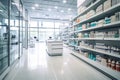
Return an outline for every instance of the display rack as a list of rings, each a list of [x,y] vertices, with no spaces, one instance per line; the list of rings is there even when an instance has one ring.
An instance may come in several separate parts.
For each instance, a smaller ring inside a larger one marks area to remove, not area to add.
[[[71,32],[69,33],[71,37],[70,36],[69,41],[70,47],[74,47],[74,49],[72,52],[73,55],[81,59],[87,63],[101,71],[106,75],[111,78],[115,80],[119,80],[120,78],[120,67],[119,65],[119,69],[117,68],[117,64],[119,64],[120,65],[120,29],[120,1],[118,0],[96,0],[95,2],[88,6],[86,6],[87,8],[85,9],[74,18],[71,22],[72,22],[71,28],[72,28]],[[88,14],[91,10],[93,13],[93,15],[89,14],[90,15],[88,18]],[[100,11],[97,12],[98,6],[99,8],[101,7]],[[77,47],[80,50],[77,50],[78,52],[75,51]],[[83,4],[82,6],[84,6]],[[100,62],[99,60],[100,58]],[[100,63],[102,64],[99,64]]]
[[[64,42],[62,43],[68,44],[69,40],[68,42],[69,38],[69,34],[70,30],[69,32],[69,27],[64,27],[66,28],[61,28],[60,31],[60,39]]]

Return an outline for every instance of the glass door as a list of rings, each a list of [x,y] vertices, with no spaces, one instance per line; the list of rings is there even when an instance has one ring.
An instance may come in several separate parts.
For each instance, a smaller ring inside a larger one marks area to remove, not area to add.
[[[19,20],[19,0],[11,0],[11,4],[10,17],[10,64],[14,63],[15,60],[18,59],[19,55],[19,29],[20,25]]]
[[[5,71],[8,66],[8,0],[0,0],[0,75]]]

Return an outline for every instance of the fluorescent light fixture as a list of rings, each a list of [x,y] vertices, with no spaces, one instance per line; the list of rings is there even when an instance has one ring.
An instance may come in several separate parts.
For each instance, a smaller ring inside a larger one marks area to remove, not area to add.
[[[68,11],[71,11],[71,8],[68,8]]]
[[[32,7],[33,10],[35,10],[35,7]]]
[[[68,0],[63,0],[63,3],[66,3],[67,1]]]
[[[35,4],[35,7],[39,7],[39,4]]]
[[[51,11],[51,9],[48,9],[48,11]]]
[[[62,14],[64,11],[65,10],[61,10]]]
[[[58,7],[56,6],[53,8],[58,9]]]
[[[0,30],[2,27],[3,26],[0,26]]]

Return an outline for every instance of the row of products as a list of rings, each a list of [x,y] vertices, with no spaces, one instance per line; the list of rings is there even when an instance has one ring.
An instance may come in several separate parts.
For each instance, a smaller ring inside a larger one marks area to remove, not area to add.
[[[81,4],[81,0],[77,0],[77,4],[78,10],[77,8],[78,15],[82,12],[88,7],[97,1],[98,0],[93,0],[86,6],[80,6]]]
[[[102,31],[104,32],[96,31],[91,31],[88,33],[78,33],[78,36],[77,34],[78,38],[103,38],[101,39],[106,38],[120,38],[120,29],[117,30],[113,31]]]
[[[120,55],[120,48],[117,46],[111,46],[104,43],[97,43],[93,44],[85,42],[86,41],[82,41],[78,44],[81,46],[82,46],[93,49],[100,51],[105,52],[112,54]]]
[[[115,14],[109,17],[105,17],[105,19],[102,19],[98,21],[96,21],[89,23],[84,24],[77,26],[75,30],[82,30],[93,27],[102,26],[105,24],[113,23],[117,21],[120,21],[120,12],[116,12]]]
[[[119,60],[115,60],[108,57],[106,58],[94,53],[90,52],[86,52],[80,51],[80,53],[84,55],[86,57],[99,63],[103,65],[113,69],[113,70],[120,71],[120,61]]]
[[[91,10],[85,14],[81,16],[75,20],[74,24],[81,22],[83,20],[90,18],[92,16],[93,16],[98,13],[103,12],[103,11],[108,9],[113,6],[120,3],[120,0],[106,0],[103,4],[99,5],[95,10]],[[83,9],[84,10],[88,7],[84,7],[80,6],[82,7],[78,8],[78,13],[79,15],[82,11],[83,13]],[[79,14],[79,12],[80,12],[80,13]]]

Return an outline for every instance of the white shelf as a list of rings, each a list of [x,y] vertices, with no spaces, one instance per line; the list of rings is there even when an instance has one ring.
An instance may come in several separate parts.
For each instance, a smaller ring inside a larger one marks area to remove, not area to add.
[[[120,41],[120,38],[71,38],[69,39],[76,40],[102,40],[115,41]]]
[[[73,55],[79,58],[93,66],[97,68],[110,75],[111,76],[112,76],[118,80],[120,80],[120,72],[113,70],[109,68],[98,63],[92,60],[90,60],[90,59],[83,56],[76,52],[72,51],[71,51]]]
[[[102,51],[89,48],[87,47],[81,46],[78,48],[81,48],[92,51],[99,53],[104,54],[115,57],[120,58],[120,55],[117,55],[115,54]]]
[[[94,21],[99,20],[105,17],[106,17],[106,15],[111,13],[111,14],[115,12],[119,9],[120,9],[120,3],[116,5],[111,7],[111,8],[108,9],[102,12],[98,13],[95,15],[89,18],[82,21],[78,23],[73,25],[73,26],[77,26],[77,25],[85,23]]]
[[[120,41],[120,38],[104,38],[104,40],[116,41]]]

